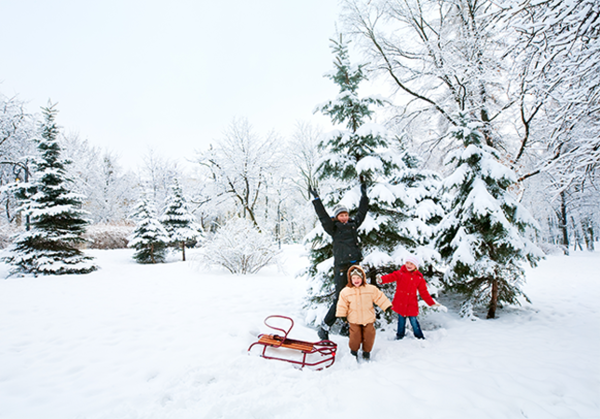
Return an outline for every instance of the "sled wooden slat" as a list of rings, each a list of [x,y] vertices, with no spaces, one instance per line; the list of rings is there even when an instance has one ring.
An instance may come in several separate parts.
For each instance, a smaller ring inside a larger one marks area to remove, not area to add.
[[[314,350],[314,346],[311,342],[298,341],[290,339],[284,339],[282,342],[282,338],[276,335],[262,335],[259,340],[259,343],[275,347],[280,347],[309,352],[311,352]]]

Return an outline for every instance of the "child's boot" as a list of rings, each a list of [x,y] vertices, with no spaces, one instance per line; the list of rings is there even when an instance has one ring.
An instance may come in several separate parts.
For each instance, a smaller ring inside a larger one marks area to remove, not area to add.
[[[364,360],[369,361],[370,361],[370,352],[363,352],[362,355]]]
[[[351,355],[355,357],[358,362],[358,352],[356,351],[351,351]]]

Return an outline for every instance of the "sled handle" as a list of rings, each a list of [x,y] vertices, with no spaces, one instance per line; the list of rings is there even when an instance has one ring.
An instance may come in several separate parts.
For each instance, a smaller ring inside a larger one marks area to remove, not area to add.
[[[292,329],[294,325],[294,320],[289,317],[278,315],[272,315],[265,318],[264,323],[266,326],[270,328],[283,333],[284,334],[283,338],[284,340],[288,337],[287,336]],[[289,328],[287,330],[268,324],[268,320],[272,318],[279,318],[289,320],[290,324]]]

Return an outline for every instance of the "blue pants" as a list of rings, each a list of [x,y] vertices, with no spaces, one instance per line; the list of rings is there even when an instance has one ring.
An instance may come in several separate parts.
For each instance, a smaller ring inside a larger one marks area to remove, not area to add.
[[[408,318],[411,324],[413,330],[414,336],[418,339],[425,339],[416,316],[409,316]],[[406,321],[406,317],[398,315],[398,327],[396,339],[401,339],[405,336]]]

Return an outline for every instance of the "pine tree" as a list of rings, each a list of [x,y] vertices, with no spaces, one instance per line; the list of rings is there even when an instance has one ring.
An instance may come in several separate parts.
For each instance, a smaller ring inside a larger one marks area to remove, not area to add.
[[[181,249],[182,255],[182,260],[186,261],[185,251],[186,247],[194,246],[201,238],[201,227],[195,222],[195,218],[189,209],[181,187],[176,179],[172,187],[172,194],[167,200],[165,212],[161,219],[161,221],[170,239],[170,244]]]
[[[73,185],[66,175],[66,167],[69,162],[61,158],[61,148],[58,142],[59,128],[54,121],[58,112],[52,104],[45,108],[42,108],[44,119],[41,125],[41,137],[36,142],[40,156],[35,163],[34,181],[29,184],[21,184],[16,188],[22,201],[21,209],[28,222],[26,230],[17,237],[10,249],[10,254],[4,259],[15,267],[15,272],[37,274],[80,274],[92,272],[98,268],[91,262],[92,258],[84,255],[78,247],[85,242],[83,235],[89,220],[84,218],[85,212],[81,209],[83,197],[72,192],[68,187]]]
[[[133,218],[137,219],[137,224],[129,240],[128,246],[136,249],[133,258],[140,263],[164,263],[169,240],[168,234],[156,216],[156,212],[153,204],[148,198],[145,193],[134,209]]]
[[[479,123],[471,122],[465,113],[459,116],[460,125],[453,130],[453,136],[464,145],[450,155],[447,163],[456,165],[454,172],[444,180],[444,190],[454,193],[451,210],[440,223],[436,244],[448,267],[445,273],[445,280],[450,289],[461,292],[465,297],[460,314],[471,316],[476,307],[487,307],[487,318],[494,318],[501,303],[519,304],[518,297],[522,296],[527,299],[522,290],[525,278],[520,262],[527,261],[533,266],[544,255],[525,236],[526,229],[535,227],[536,223],[527,210],[520,205],[510,191],[516,180],[515,173],[502,164],[496,150],[484,145]]]
[[[318,109],[336,123],[344,123],[347,129],[339,129],[323,137],[320,146],[323,155],[317,168],[317,179],[330,188],[331,192],[321,197],[325,206],[331,207],[339,202],[351,209],[358,205],[360,198],[360,183],[365,183],[369,190],[368,194],[370,199],[369,212],[359,231],[364,259],[362,264],[373,284],[377,272],[389,271],[401,265],[403,257],[410,252],[418,253],[425,261],[431,262],[437,259],[437,254],[429,244],[427,238],[433,238],[433,224],[440,219],[443,213],[436,197],[439,180],[434,173],[418,170],[418,159],[410,153],[399,148],[400,141],[384,127],[367,121],[372,117],[371,105],[381,106],[386,102],[378,97],[359,98],[358,89],[360,82],[366,79],[364,64],[354,66],[350,63],[347,43],[340,37],[339,41],[332,40],[332,47],[335,57],[335,69],[326,75],[339,86],[340,92],[335,100],[324,103]],[[304,239],[311,244],[311,265],[307,271],[314,284],[309,296],[309,306],[315,308],[321,304],[329,304],[334,288],[332,271],[332,248],[331,237],[319,226]],[[390,288],[385,290],[390,296],[394,291]]]

